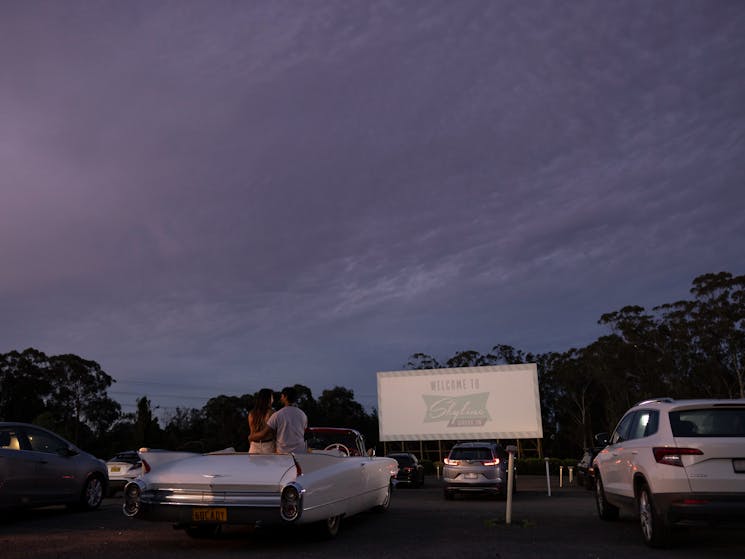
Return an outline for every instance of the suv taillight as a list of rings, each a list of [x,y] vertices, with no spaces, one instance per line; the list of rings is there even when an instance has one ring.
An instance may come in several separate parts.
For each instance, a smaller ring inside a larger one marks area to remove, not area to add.
[[[658,463],[681,467],[683,467],[682,458],[683,455],[703,455],[703,453],[700,449],[692,448],[664,447],[654,447],[653,451],[655,459]]]
[[[455,466],[459,465],[460,462],[458,460],[454,460],[449,458],[445,458],[444,461],[444,462],[446,465]]]
[[[485,466],[498,466],[500,463],[500,459],[498,458],[494,458],[494,459],[490,461],[485,461],[481,463]]]

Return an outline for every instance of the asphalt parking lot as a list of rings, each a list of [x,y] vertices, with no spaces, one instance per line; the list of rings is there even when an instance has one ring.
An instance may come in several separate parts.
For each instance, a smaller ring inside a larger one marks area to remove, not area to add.
[[[0,523],[0,555],[3,559],[38,558],[102,558],[111,559],[214,558],[257,556],[273,558],[338,557],[415,558],[458,557],[499,559],[544,557],[559,558],[637,558],[656,557],[695,558],[708,557],[740,559],[745,556],[745,533],[740,526],[680,530],[673,550],[648,549],[641,541],[637,520],[625,515],[618,522],[608,523],[597,520],[591,491],[578,487],[558,487],[558,479],[552,479],[552,495],[548,497],[545,478],[540,476],[520,476],[510,525],[505,525],[505,501],[478,497],[459,498],[453,501],[444,501],[441,483],[429,477],[422,489],[397,488],[390,511],[384,514],[366,513],[344,521],[339,537],[330,541],[316,541],[304,531],[284,528],[253,531],[243,527],[229,527],[215,540],[194,540],[167,524],[142,522],[125,518],[121,512],[119,498],[106,499],[101,510],[90,513],[68,512],[62,507],[52,507],[5,516]]]

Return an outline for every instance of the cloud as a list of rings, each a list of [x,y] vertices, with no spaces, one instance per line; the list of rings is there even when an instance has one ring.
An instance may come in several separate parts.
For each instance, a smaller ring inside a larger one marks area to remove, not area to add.
[[[35,346],[49,353],[75,353],[97,360],[118,379],[150,377],[185,385],[207,375],[223,388],[254,390],[266,378],[280,384],[371,386],[370,371],[401,367],[411,352],[426,351],[441,357],[465,348],[487,350],[495,343],[509,343],[533,351],[560,350],[594,339],[598,315],[629,303],[653,305],[685,297],[693,276],[723,269],[742,273],[742,179],[745,10],[736,5],[662,7],[633,2],[613,5],[473,2],[412,4],[344,1],[305,6],[289,1],[247,5],[155,2],[5,5],[0,8],[0,154],[2,201],[0,205],[0,336],[9,350]]]

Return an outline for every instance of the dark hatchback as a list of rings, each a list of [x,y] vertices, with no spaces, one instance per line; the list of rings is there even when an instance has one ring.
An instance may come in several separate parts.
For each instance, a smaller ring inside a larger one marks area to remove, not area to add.
[[[41,427],[24,423],[0,422],[0,510],[22,507],[32,507],[65,504],[76,508],[92,510],[99,507],[106,491],[108,482],[107,469],[104,462],[83,451],[58,435]]]
[[[407,483],[413,487],[422,487],[424,484],[424,466],[418,460],[416,456],[410,453],[391,453],[386,456],[394,459],[398,462],[399,468],[396,477],[397,483]]]

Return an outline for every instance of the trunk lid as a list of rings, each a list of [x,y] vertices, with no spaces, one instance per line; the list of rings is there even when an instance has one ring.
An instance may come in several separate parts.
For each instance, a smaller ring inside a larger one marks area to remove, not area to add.
[[[152,466],[152,470],[143,477],[150,488],[171,489],[190,491],[223,491],[227,492],[262,491],[279,491],[283,484],[296,476],[295,463],[291,455],[268,455],[237,453],[215,453],[217,454],[196,455]]]
[[[703,455],[690,455],[682,457],[686,473],[693,492],[716,492],[745,493],[745,439],[741,438],[725,437],[721,438],[682,438],[676,439],[678,446],[689,448],[696,448],[702,451]]]

